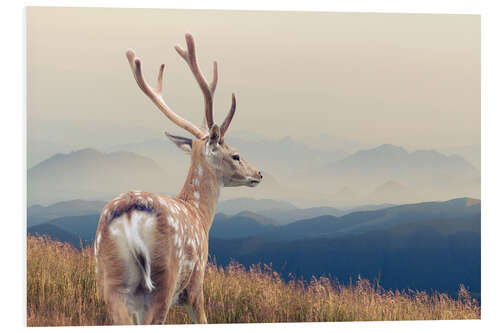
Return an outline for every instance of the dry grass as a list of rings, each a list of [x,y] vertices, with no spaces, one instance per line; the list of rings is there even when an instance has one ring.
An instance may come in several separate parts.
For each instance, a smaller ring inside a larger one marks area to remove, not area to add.
[[[411,290],[402,292],[386,291],[364,279],[359,279],[351,285],[343,285],[325,278],[314,279],[307,283],[300,280],[285,282],[268,266],[255,266],[248,270],[235,263],[225,268],[208,265],[204,286],[206,310],[209,323],[301,322],[326,321],[426,320],[442,319],[480,319],[480,307],[465,288],[460,287],[458,300],[453,299],[445,294],[438,293],[430,294]],[[29,236],[27,244],[27,317],[28,326],[107,325],[111,323],[104,304],[97,292],[93,253],[89,247],[79,251],[70,245],[43,238]],[[182,308],[173,307],[167,316],[167,323],[189,323],[187,315]]]

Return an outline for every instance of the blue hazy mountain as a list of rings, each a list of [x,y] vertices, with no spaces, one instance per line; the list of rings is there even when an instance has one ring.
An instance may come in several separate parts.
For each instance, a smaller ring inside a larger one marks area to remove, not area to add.
[[[83,215],[81,216],[71,216],[58,218],[51,220],[49,220],[43,223],[28,227],[28,233],[33,233],[35,231],[42,235],[41,231],[46,230],[49,225],[57,228],[57,230],[62,230],[77,237],[78,243],[70,243],[78,247],[81,239],[84,244],[91,244],[94,240],[100,215]],[[52,234],[50,229],[48,229],[46,234],[52,238],[57,238],[58,234]]]
[[[324,238],[298,239],[294,241],[279,241],[254,237],[239,239],[222,239],[212,238],[209,243],[211,256],[216,259],[218,264],[226,265],[233,259],[247,267],[257,263],[272,264],[286,279],[290,274],[295,277],[308,279],[314,276],[328,276],[337,278],[344,283],[348,283],[360,276],[370,279],[379,278],[382,286],[387,289],[404,289],[408,288],[431,291],[436,290],[454,295],[462,283],[474,293],[480,293],[481,267],[480,215],[476,214],[453,219],[445,218],[392,226],[358,234],[351,234],[336,238]]]
[[[81,238],[74,233],[70,232],[52,224],[43,223],[28,228],[28,234],[36,236],[47,236],[51,239],[70,244],[76,247],[76,248],[80,248],[80,244]],[[86,246],[89,242],[83,240],[81,244]]]
[[[326,215],[336,216],[340,216],[344,215],[348,213],[347,211],[331,207],[321,206],[323,207],[315,207],[300,209],[299,208],[284,210],[286,209],[267,209],[258,211],[258,214],[265,216],[274,220],[281,225],[285,225],[299,220],[308,219],[315,217]]]
[[[28,207],[27,212],[28,227],[53,219],[71,216],[94,215],[99,214],[106,203],[105,201],[90,201],[77,199],[79,200],[73,200],[60,202],[47,206],[35,205]]]
[[[218,203],[217,208],[217,212],[223,213],[227,215],[233,215],[243,211],[250,211],[258,213],[258,212],[270,210],[288,211],[297,209],[296,206],[288,202],[280,200],[264,199],[256,199],[244,197],[232,199],[224,200]]]
[[[341,216],[324,215],[298,221],[284,225],[280,225],[274,220],[260,214],[249,211],[229,216],[225,214],[216,214],[210,233],[210,237],[217,238],[232,239],[250,237],[257,237],[262,240],[283,241],[292,241],[302,239],[329,238],[337,238],[379,230],[394,226],[415,223],[420,223],[437,220],[442,221],[450,221],[480,214],[480,200],[461,198],[442,202],[429,202],[396,206],[378,210],[354,212]],[[62,217],[42,222],[53,225],[72,233],[83,239],[91,241],[95,235],[99,213],[87,215]],[[35,225],[28,220],[28,226]]]
[[[450,220],[461,217],[477,215],[481,213],[480,200],[465,198],[451,200],[444,202],[428,202],[396,206],[378,210],[354,212],[340,217],[330,216],[321,216],[306,220],[298,221],[284,226],[278,231],[261,236],[264,238],[278,240],[293,240],[301,238],[317,238],[321,237],[336,238],[351,234],[359,234],[364,232],[382,229],[395,225],[399,225],[432,220]]]
[[[252,236],[276,230],[276,226],[272,224],[267,224],[260,223],[258,217],[251,217],[244,214],[241,215],[227,216],[223,214],[217,214],[210,231],[210,235],[213,237],[231,239]]]
[[[217,214],[210,232],[210,255],[223,265],[234,259],[246,266],[258,263],[271,263],[286,277],[290,275],[307,278],[323,275],[335,277],[346,283],[360,275],[370,279],[379,277],[384,288],[399,289],[407,288],[443,291],[454,295],[460,283],[466,284],[475,293],[480,292],[480,231],[481,225],[480,200],[462,198],[441,202],[432,202],[395,206],[378,210],[353,212],[339,217],[327,215],[298,221],[282,226],[276,225],[275,221],[253,212],[244,212],[234,215]],[[93,242],[99,214],[56,218],[28,228],[30,234],[47,235],[54,239],[69,242],[78,248],[81,244],[88,245]]]

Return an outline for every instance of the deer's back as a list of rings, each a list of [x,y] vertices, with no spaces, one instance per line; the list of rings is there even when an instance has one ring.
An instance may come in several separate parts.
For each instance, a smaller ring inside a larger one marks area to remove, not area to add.
[[[102,211],[96,234],[96,240],[94,246],[99,287],[105,293],[107,289],[128,293],[136,293],[140,291],[151,292],[163,282],[163,275],[167,272],[175,277],[177,294],[185,288],[195,270],[203,270],[206,262],[208,247],[208,239],[201,223],[201,217],[196,208],[179,199],[140,191],[132,191],[123,194],[107,203]]]

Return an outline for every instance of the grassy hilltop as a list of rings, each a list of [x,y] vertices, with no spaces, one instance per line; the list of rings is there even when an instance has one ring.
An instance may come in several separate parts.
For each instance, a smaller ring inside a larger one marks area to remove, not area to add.
[[[387,291],[377,284],[364,279],[359,278],[349,285],[342,285],[337,282],[323,277],[309,281],[295,280],[285,283],[271,267],[254,266],[248,270],[233,262],[230,266],[223,268],[210,263],[207,267],[204,287],[205,297],[205,307],[209,323],[299,322],[324,321],[350,321],[480,319],[480,307],[465,288],[461,286],[456,300],[443,293],[430,294],[413,290],[401,291]],[[28,236],[27,247],[27,326],[106,325],[111,324],[104,302],[97,293],[93,252],[91,247],[79,251],[67,243],[62,243],[43,238]],[[165,323],[172,324],[190,323],[187,315],[181,307],[172,307]]]

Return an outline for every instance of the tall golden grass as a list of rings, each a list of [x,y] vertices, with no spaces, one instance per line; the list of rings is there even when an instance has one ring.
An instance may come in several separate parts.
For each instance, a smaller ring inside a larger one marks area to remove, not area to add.
[[[361,278],[349,285],[344,285],[324,277],[314,278],[310,281],[296,280],[285,282],[271,267],[256,265],[247,270],[236,262],[224,268],[210,263],[207,267],[204,288],[207,317],[209,323],[243,323],[286,322],[407,320],[480,319],[480,307],[465,288],[461,286],[456,300],[442,293],[429,294],[413,290],[392,292]],[[103,301],[97,291],[95,275],[95,263],[91,247],[80,251],[70,245],[45,238],[28,236],[27,247],[27,322],[29,326],[110,325],[111,321]],[[179,324],[190,323],[187,315],[181,307],[172,307],[167,317],[166,324]]]

